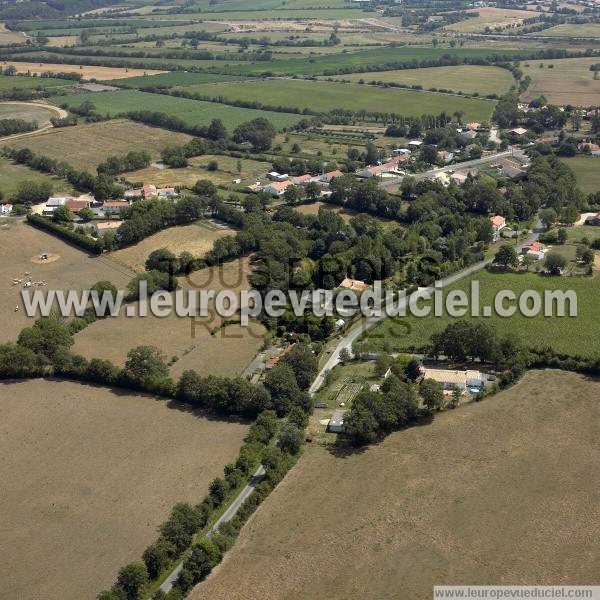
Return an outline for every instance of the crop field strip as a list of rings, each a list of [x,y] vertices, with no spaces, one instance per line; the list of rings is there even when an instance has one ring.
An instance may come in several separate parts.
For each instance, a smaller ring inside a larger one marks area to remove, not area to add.
[[[129,112],[142,110],[160,112],[177,116],[192,126],[204,126],[210,124],[211,120],[219,117],[228,128],[232,129],[244,122],[260,117],[266,117],[278,130],[295,125],[304,116],[285,113],[273,112],[241,108],[214,103],[174,97],[161,94],[154,94],[133,90],[122,91],[77,94],[62,96],[54,96],[49,99],[58,105],[65,104],[72,107],[76,107],[87,101],[92,101],[98,113],[116,116]]]
[[[222,83],[188,86],[179,88],[187,92],[200,94],[216,99],[223,98],[224,102],[235,101],[264,102],[271,106],[290,107],[325,112],[340,108],[345,110],[388,113],[393,112],[409,116],[419,116],[423,114],[438,114],[443,111],[450,113],[460,110],[464,112],[466,118],[476,120],[488,120],[491,116],[495,103],[489,100],[465,98],[434,93],[397,89],[382,89],[377,87],[331,82],[298,80],[279,80],[248,81],[240,83]]]

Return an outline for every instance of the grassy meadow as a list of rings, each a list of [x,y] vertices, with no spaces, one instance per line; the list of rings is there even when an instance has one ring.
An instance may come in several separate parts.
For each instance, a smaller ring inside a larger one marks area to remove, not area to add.
[[[591,193],[600,192],[600,157],[592,156],[577,156],[569,158],[562,158],[560,159],[572,169],[576,176],[578,185],[584,192]]]

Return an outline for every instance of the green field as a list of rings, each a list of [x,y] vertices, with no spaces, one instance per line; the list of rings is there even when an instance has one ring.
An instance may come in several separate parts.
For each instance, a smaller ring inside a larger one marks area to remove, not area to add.
[[[459,66],[436,67],[363,73],[337,76],[337,78],[355,82],[363,81],[367,83],[375,82],[392,83],[407,85],[420,85],[427,89],[433,88],[460,91],[467,93],[477,93],[481,95],[496,94],[500,95],[506,92],[516,81],[508,70],[492,66],[466,65],[457,65]]]
[[[560,159],[573,170],[576,176],[579,187],[584,191],[589,193],[600,192],[600,157],[586,156],[578,156],[570,158],[566,158]]]
[[[65,104],[71,107],[76,107],[87,101],[92,101],[98,113],[113,116],[117,116],[127,112],[143,110],[162,112],[181,118],[191,126],[206,126],[215,118],[220,118],[230,131],[241,123],[259,117],[265,117],[278,129],[292,126],[302,119],[301,115],[246,109],[209,102],[204,102],[173,97],[165,95],[126,90],[124,91],[75,94],[62,96],[55,96],[49,99],[59,105]]]
[[[247,81],[239,83],[219,83],[183,87],[186,91],[216,98],[222,97],[228,100],[239,100],[261,102],[269,106],[289,107],[327,112],[340,108],[354,111],[365,110],[369,112],[395,113],[410,116],[419,116],[423,114],[437,114],[445,110],[449,115],[458,110],[463,111],[466,119],[481,120],[488,120],[494,108],[494,101],[473,99],[434,93],[375,87],[340,83],[289,79],[280,80]]]
[[[148,75],[107,81],[106,83],[130,88],[134,89],[154,86],[161,87],[167,87],[184,86],[207,83],[213,83],[240,79],[233,76],[209,73],[172,72],[153,75]]]
[[[17,75],[13,76],[0,75],[0,91],[4,91],[16,89],[42,89],[61,86],[70,86],[74,83],[63,79],[53,78],[47,78],[24,76]]]
[[[247,64],[242,62],[234,63],[224,72],[239,73],[265,73],[299,75],[303,74],[324,75],[347,69],[379,70],[394,66],[400,63],[412,66],[415,62],[438,59],[445,55],[460,58],[488,58],[498,54],[517,57],[524,55],[526,51],[510,49],[462,48],[453,49],[449,48],[399,47],[384,47],[380,48],[320,56],[311,58],[274,60],[270,62],[260,62]]]
[[[52,185],[53,193],[60,193],[68,195],[78,195],[70,185],[62,179],[32,170],[25,166],[14,164],[6,159],[0,158],[0,189],[3,193],[3,201],[10,200],[16,192],[20,183],[24,181],[44,182],[48,182]]]
[[[570,318],[536,316],[529,318],[517,313],[512,318],[501,318],[496,315],[481,320],[494,325],[500,334],[515,334],[526,347],[552,346],[556,351],[573,354],[590,355],[597,353],[600,334],[600,304],[597,300],[600,293],[600,278],[544,277],[534,273],[494,274],[483,271],[446,289],[446,293],[452,289],[465,290],[470,297],[471,280],[480,281],[480,307],[492,305],[495,294],[501,290],[512,290],[517,296],[526,290],[535,290],[543,296],[544,290],[574,290],[578,298],[578,316]],[[381,351],[385,348],[393,352],[422,348],[427,345],[433,333],[443,330],[448,324],[457,320],[446,315],[438,318],[430,316],[423,318],[410,317],[386,319],[367,332],[365,340],[374,351]]]

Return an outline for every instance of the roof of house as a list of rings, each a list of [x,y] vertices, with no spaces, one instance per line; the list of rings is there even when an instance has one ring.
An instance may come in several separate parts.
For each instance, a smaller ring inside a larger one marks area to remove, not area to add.
[[[466,127],[469,129],[479,129],[477,128],[481,127],[481,123],[477,122],[469,122],[471,123],[466,123],[465,126]]]
[[[467,372],[465,371],[441,369],[426,368],[422,369],[424,379],[433,379],[436,381],[451,384],[462,385],[466,385]]]
[[[509,130],[511,131],[509,132],[518,135],[522,135],[526,133],[527,133],[528,130],[524,128],[520,127]]]
[[[470,130],[462,133],[463,137],[465,137],[469,139],[473,139],[477,136],[477,132],[473,130]]]
[[[498,227],[504,226],[506,224],[506,220],[503,216],[497,215],[490,217],[493,226]]]
[[[89,201],[85,201],[72,199],[68,199],[65,203],[68,209],[73,212],[78,212],[83,209],[89,207]]]
[[[334,178],[340,177],[344,175],[343,174],[340,170],[334,170],[324,174],[325,177]]]
[[[119,208],[126,207],[130,206],[130,203],[126,201],[105,201],[102,206],[105,208],[107,207],[110,208],[114,207],[115,208]]]
[[[275,182],[274,182],[268,185],[267,188],[272,189],[276,191],[280,191],[288,187],[288,186],[293,185],[293,182],[288,180],[289,181]]]
[[[535,252],[539,252],[545,249],[545,245],[537,241],[535,241],[531,243],[525,246],[524,245],[524,249]]]
[[[294,181],[303,182],[307,182],[311,180],[312,179],[312,175],[308,174],[304,174],[293,178]]]
[[[417,140],[413,140],[409,142],[409,145],[418,146],[422,145],[423,143],[423,141]]]
[[[346,289],[350,289],[354,291],[363,291],[367,289],[371,288],[371,286],[362,281],[358,280],[354,280],[349,278],[345,278],[338,286]]]
[[[281,359],[285,357],[296,345],[295,343],[290,344],[285,348],[277,355],[271,358],[266,362],[265,366],[267,369],[271,369],[277,365]]]

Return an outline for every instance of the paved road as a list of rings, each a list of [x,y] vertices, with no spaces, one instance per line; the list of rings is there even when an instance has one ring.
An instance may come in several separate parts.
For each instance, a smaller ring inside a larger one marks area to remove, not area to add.
[[[513,149],[509,148],[508,150],[501,152],[484,156],[480,158],[435,168],[430,170],[418,173],[408,173],[407,176],[412,176],[415,180],[432,179],[438,174],[472,167],[487,163],[496,159],[508,157],[513,155]],[[390,187],[399,186],[399,178],[391,178],[380,180],[380,187],[384,189]]]
[[[345,349],[352,353],[352,344],[366,331],[381,321],[388,317],[384,310],[381,315],[369,317],[363,320],[353,328],[349,330],[346,334],[340,341],[323,367],[316,377],[309,389],[310,396],[314,395],[323,383],[327,372],[332,369],[341,362],[339,357],[342,350]],[[476,272],[481,270],[491,263],[493,259],[487,259],[449,276],[447,278],[440,280],[442,288],[455,283],[460,280]],[[528,238],[516,246],[519,250],[537,239],[542,230],[539,221],[536,227]],[[401,303],[398,308],[408,308],[413,306],[417,303],[418,299],[412,299],[410,296]],[[432,295],[435,289],[433,285],[424,289]]]
[[[242,504],[254,490],[257,485],[263,478],[265,474],[265,470],[261,464],[248,483],[223,514],[215,523],[208,533],[206,537],[210,538],[217,530],[220,525],[230,521],[237,513]],[[171,589],[176,581],[183,567],[183,561],[181,561],[164,581],[160,587],[163,592],[168,593]]]

